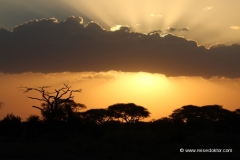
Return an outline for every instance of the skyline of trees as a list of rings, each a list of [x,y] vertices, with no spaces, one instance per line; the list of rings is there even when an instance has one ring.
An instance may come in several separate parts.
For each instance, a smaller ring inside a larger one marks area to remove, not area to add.
[[[184,155],[178,150],[182,148],[202,148],[206,149],[213,148],[217,148],[228,149],[228,155],[234,157],[239,156],[240,130],[240,108],[234,111],[230,111],[219,105],[208,105],[202,106],[188,105],[175,109],[168,117],[164,117],[154,120],[144,122],[143,119],[150,116],[148,109],[133,103],[117,103],[104,108],[89,109],[84,111],[75,108],[77,104],[70,95],[66,93],[66,97],[59,97],[60,93],[57,89],[53,94],[48,94],[44,87],[45,92],[41,92],[42,98],[30,97],[39,101],[46,102],[45,100],[49,100],[50,104],[46,103],[38,108],[42,116],[34,115],[30,115],[24,122],[19,116],[12,114],[7,114],[0,122],[0,146],[1,152],[0,159],[59,159],[63,158],[68,160],[70,154],[73,158],[71,159],[79,159],[80,151],[82,156],[86,156],[104,159],[112,159],[117,156],[122,158],[120,155],[124,152],[137,155],[139,160],[144,156],[148,159],[170,159],[167,157],[173,157],[173,159],[186,159],[186,157],[179,158],[179,154]],[[220,153],[217,159],[220,159],[227,154]],[[215,157],[215,154],[209,154],[210,157]],[[64,87],[71,90],[69,85]],[[51,106],[55,107],[55,110],[51,110]],[[20,146],[13,149],[13,146]],[[63,89],[63,94],[67,91]],[[240,159],[238,158],[229,158],[232,159]],[[98,156],[94,156],[97,152]],[[57,103],[60,101],[64,103]]]
[[[80,104],[73,101],[74,100],[69,100],[69,102],[62,103],[59,108],[55,113],[55,119],[51,120],[58,122],[67,122],[71,120],[71,118],[84,119],[90,122],[93,122],[99,125],[103,124],[110,121],[117,121],[121,123],[135,123],[139,122],[145,118],[150,117],[150,113],[146,108],[137,105],[133,103],[116,103],[112,105],[108,106],[108,108],[93,108],[80,112],[80,109],[84,108],[84,109],[88,108],[82,103],[79,109],[74,108]],[[186,105],[176,109],[169,115],[166,117],[161,117],[157,119],[153,119],[149,121],[142,121],[145,122],[149,122],[162,121],[169,122],[178,121],[183,123],[208,122],[226,122],[233,119],[239,117],[240,121],[240,109],[236,109],[233,111],[223,108],[223,106],[215,104],[216,105],[206,105],[202,106],[190,105]],[[31,114],[24,120],[19,116],[12,113],[7,114],[1,121],[8,119],[18,119],[22,122],[37,121],[41,121],[45,122],[49,121],[49,115],[47,114],[52,114],[52,112],[44,108],[46,104],[42,103],[43,110],[47,110],[44,112],[41,111],[41,116],[37,115],[33,115]]]
[[[83,104],[75,102],[73,99],[74,97],[72,93],[81,92],[81,89],[73,90],[71,88],[68,84],[63,84],[64,86],[59,89],[55,89],[51,92],[47,90],[52,86],[44,86],[32,88],[30,87],[19,87],[22,92],[25,93],[32,91],[35,91],[41,94],[41,98],[28,96],[28,98],[36,100],[42,102],[40,106],[32,106],[32,107],[40,110],[42,118],[37,115],[30,115],[26,119],[26,121],[34,117],[38,116],[39,120],[50,121],[69,121],[72,117],[72,119],[77,118],[88,119],[89,121],[93,121],[98,124],[102,124],[108,121],[116,120],[120,122],[135,123],[142,119],[149,117],[151,113],[147,109],[142,106],[137,105],[133,103],[116,103],[105,108],[94,108],[79,112],[83,109],[88,108]],[[194,105],[186,105],[176,109],[167,118],[174,120],[179,120],[185,123],[195,121],[217,121],[226,119],[234,113],[236,117],[236,115],[240,115],[240,108],[233,111],[226,110],[220,105],[215,104],[213,105],[206,105],[201,107]],[[4,103],[0,101],[0,109]],[[158,120],[166,118],[161,116]],[[14,115],[11,113],[6,116]]]

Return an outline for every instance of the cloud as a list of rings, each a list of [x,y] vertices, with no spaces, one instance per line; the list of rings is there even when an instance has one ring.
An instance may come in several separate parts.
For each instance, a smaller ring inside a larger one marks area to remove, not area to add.
[[[189,28],[179,28],[181,29],[177,28],[172,28],[170,27],[166,30],[169,32],[174,32],[179,31],[177,32],[184,31],[189,31]]]
[[[240,44],[233,44],[229,46],[217,44],[207,49],[202,46],[198,46],[195,41],[176,36],[172,34],[161,35],[161,30],[154,31],[147,34],[134,32],[127,26],[120,26],[118,30],[113,31],[104,29],[100,24],[93,22],[84,25],[82,17],[74,17],[72,16],[61,22],[54,18],[48,19],[43,19],[30,21],[17,26],[10,31],[4,29],[0,29],[0,72],[7,73],[39,72],[43,73],[68,72],[97,72],[113,70],[127,72],[137,72],[139,71],[164,74],[167,76],[201,76],[205,77],[220,76],[233,78],[240,77],[240,73],[238,70],[240,67]],[[178,29],[176,28],[171,28],[172,32],[177,31],[187,31],[187,28]]]
[[[110,28],[111,31],[125,31],[129,32],[131,29],[129,26],[125,25],[116,25]],[[139,24],[138,23],[138,25],[139,25]]]
[[[238,30],[240,29],[240,26],[230,26],[231,29]]]
[[[98,80],[103,81],[115,79],[121,75],[121,72],[113,71],[109,71],[105,72],[82,72],[78,73],[72,78],[68,80],[71,82],[83,81],[94,80]],[[69,73],[69,75],[70,75],[75,73]]]
[[[160,30],[154,30],[150,32],[149,31],[148,35],[152,35],[157,34],[159,36],[162,31]]]
[[[111,31],[115,31],[120,29],[121,25],[116,25],[110,28]]]

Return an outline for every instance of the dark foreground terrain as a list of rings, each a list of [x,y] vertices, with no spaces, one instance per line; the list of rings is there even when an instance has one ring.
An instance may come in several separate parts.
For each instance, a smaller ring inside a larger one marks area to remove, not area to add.
[[[188,105],[177,109],[168,117],[164,117],[160,119],[149,122],[143,122],[139,121],[139,116],[150,115],[143,107],[132,104],[118,104],[109,107],[108,109],[92,109],[82,113],[72,114],[75,112],[70,112],[67,114],[62,114],[64,110],[58,107],[61,112],[45,112],[50,114],[43,114],[43,120],[37,116],[30,116],[25,122],[21,122],[21,118],[12,114],[8,114],[4,119],[0,121],[0,159],[26,159],[33,160],[42,159],[46,160],[59,159],[89,159],[120,160],[124,159],[151,160],[167,159],[180,160],[222,160],[220,159],[236,160],[240,159],[240,108],[233,111],[227,110],[218,105],[198,106]],[[69,109],[67,104],[64,109]]]
[[[142,122],[131,124],[121,123],[117,123],[98,125],[81,125],[77,128],[71,127],[71,125],[63,124],[49,124],[39,123],[32,126],[26,123],[22,123],[18,126],[13,126],[10,128],[5,128],[1,124],[1,129],[0,146],[0,159],[29,159],[33,160],[42,159],[109,159],[115,160],[129,159],[143,159],[147,160],[158,159],[192,159],[207,159],[240,159],[240,133],[239,133],[228,128],[219,128],[219,126],[215,125],[208,128],[196,128],[196,123],[194,126],[176,122],[165,122],[167,121],[162,119],[152,122]],[[198,149],[203,151],[205,149],[230,149],[227,154],[222,152],[214,153],[214,151],[206,153],[192,153],[180,152],[180,149]]]

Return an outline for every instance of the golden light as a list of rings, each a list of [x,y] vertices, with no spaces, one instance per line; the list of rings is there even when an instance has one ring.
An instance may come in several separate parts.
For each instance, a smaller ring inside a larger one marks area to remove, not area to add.
[[[170,3],[166,1],[147,1],[145,0],[141,1],[137,0],[123,1],[111,1],[107,0],[95,1],[94,2],[86,0],[77,1],[77,0],[69,1],[65,4],[72,8],[79,11],[83,15],[87,17],[91,20],[97,21],[97,22],[105,27],[110,28],[118,24],[127,25],[133,28],[133,30],[143,32],[149,32],[153,30],[166,28],[168,26],[172,26],[181,16],[186,10],[187,5],[188,6],[189,2],[182,2],[175,1]],[[135,24],[140,24],[141,27],[134,28]],[[164,20],[160,18],[165,17]]]
[[[180,36],[197,41],[199,45],[203,45],[208,47],[219,42],[222,43],[235,43],[239,41],[239,36],[236,36],[237,27],[239,27],[238,21],[238,17],[234,11],[238,9],[240,1],[232,2],[235,4],[227,3],[209,3],[209,1],[192,1],[186,0],[176,1],[172,0],[168,1],[160,0],[151,0],[153,1],[145,0],[114,1],[104,0],[92,1],[86,0],[73,0],[69,1],[62,1],[72,10],[80,14],[74,16],[83,16],[84,19],[95,21],[107,30],[113,29],[115,25],[125,25],[130,26],[133,31],[136,32],[148,33],[154,30],[161,30],[163,34],[167,34],[167,27],[176,28],[190,28],[189,32],[174,32],[175,35]],[[229,29],[230,26],[234,26],[233,28]]]
[[[232,26],[229,28],[236,30],[240,29],[240,26]]]
[[[163,92],[164,93],[169,92],[171,89],[171,85],[168,79],[168,78],[163,75],[159,74],[154,74],[143,72],[137,72],[131,73],[133,72],[126,72],[122,73],[119,73],[118,77],[114,79],[108,81],[100,86],[104,93],[108,93],[108,99],[111,99],[115,101],[115,103],[124,101],[125,102],[137,102],[146,103],[153,100],[151,99],[157,96],[161,96]],[[101,98],[107,100],[105,99],[107,98],[103,97]]]
[[[122,25],[116,25],[110,28],[111,31],[116,31],[120,29]]]
[[[149,86],[153,85],[154,81],[154,77],[150,74],[146,73],[139,73],[135,76],[134,80],[138,85],[143,86]]]
[[[139,72],[137,73],[124,73],[126,74],[117,80],[117,84],[114,85],[118,86],[117,89],[118,90],[124,90],[124,92],[128,94],[128,95],[138,99],[142,99],[143,100],[148,101],[153,97],[160,94],[163,90],[168,90],[166,89],[170,87],[169,82],[167,78],[163,75],[159,74],[154,74],[143,72]]]

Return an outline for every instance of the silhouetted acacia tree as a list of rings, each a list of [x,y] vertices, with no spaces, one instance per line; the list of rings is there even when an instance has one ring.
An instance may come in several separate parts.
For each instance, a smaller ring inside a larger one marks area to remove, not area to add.
[[[74,96],[72,94],[75,92],[81,92],[81,89],[75,90],[71,90],[71,86],[66,85],[65,83],[63,88],[57,89],[56,88],[54,92],[50,92],[46,90],[51,87],[49,86],[45,86],[32,88],[26,87],[20,87],[24,92],[25,93],[33,90],[38,92],[41,93],[41,98],[32,97],[28,97],[28,98],[38,100],[43,102],[40,107],[38,106],[31,106],[40,110],[44,120],[52,122],[53,121],[67,121],[77,115],[76,112],[78,112],[80,109],[85,108],[85,104],[77,103],[73,100]]]
[[[108,107],[108,112],[111,117],[119,120],[122,119],[122,123],[124,121],[128,123],[133,123],[137,122],[141,119],[146,118],[150,116],[150,112],[145,108],[141,106],[136,105],[133,103],[128,103],[126,104],[120,103],[116,104],[115,104]]]
[[[223,122],[228,121],[231,117],[232,115],[233,117],[233,112],[232,112],[228,110],[223,108],[222,106],[218,105],[208,105],[200,107],[201,113],[201,115],[204,120],[208,120],[214,122]]]
[[[41,108],[42,106],[42,115],[45,121],[46,120],[50,120],[51,116],[53,121],[71,121],[71,120],[76,118],[76,116],[78,116],[77,112],[81,109],[86,107],[83,104],[77,103],[72,100],[65,100],[67,101],[63,102],[56,107],[57,108],[52,109],[51,105],[50,105],[47,103],[42,103]]]
[[[169,116],[175,120],[180,120],[187,123],[192,122],[201,121],[218,122],[227,120],[232,114],[232,112],[223,108],[222,106],[218,105],[208,105],[200,107],[198,106],[190,105],[186,105],[188,106],[184,106],[173,111],[173,113]]]
[[[97,124],[102,124],[110,119],[110,117],[108,113],[108,110],[104,109],[91,109],[89,110],[88,110],[82,113],[84,120],[89,122],[93,122]]]
[[[194,121],[194,120],[200,116],[198,110],[199,107],[198,106],[190,105],[186,105],[188,106],[184,106],[173,111],[173,113],[168,117],[170,117],[174,120],[180,120],[184,122]]]

